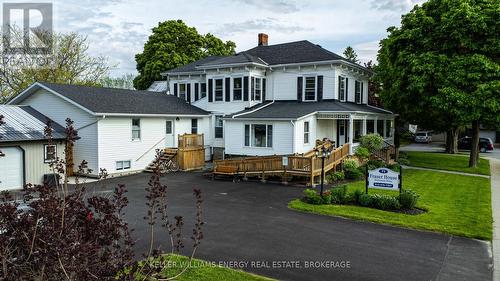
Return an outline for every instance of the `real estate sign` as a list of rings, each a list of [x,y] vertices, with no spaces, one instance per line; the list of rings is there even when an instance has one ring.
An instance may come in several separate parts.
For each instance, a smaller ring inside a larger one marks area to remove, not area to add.
[[[401,189],[401,171],[399,173],[387,168],[378,168],[376,169],[367,171],[366,184],[366,188],[374,188],[383,189],[396,190]]]

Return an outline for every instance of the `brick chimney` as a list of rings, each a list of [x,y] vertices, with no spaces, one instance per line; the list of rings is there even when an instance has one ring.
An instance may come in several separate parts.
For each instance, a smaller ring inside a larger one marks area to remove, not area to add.
[[[259,33],[258,36],[258,46],[268,46],[268,35],[264,33]]]

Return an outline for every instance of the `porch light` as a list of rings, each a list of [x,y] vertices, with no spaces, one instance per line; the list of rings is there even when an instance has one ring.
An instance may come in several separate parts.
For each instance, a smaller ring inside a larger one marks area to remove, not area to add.
[[[322,165],[321,174],[321,184],[320,195],[323,199],[324,181],[324,165],[325,159],[328,159],[331,155],[331,148],[326,148],[324,145],[320,148],[316,148],[315,150],[315,154],[317,158],[321,158]]]

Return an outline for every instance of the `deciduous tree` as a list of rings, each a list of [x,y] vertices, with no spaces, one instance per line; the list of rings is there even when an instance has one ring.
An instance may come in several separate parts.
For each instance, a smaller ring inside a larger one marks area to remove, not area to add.
[[[135,57],[139,74],[134,80],[134,85],[136,89],[142,90],[147,88],[156,80],[161,80],[161,72],[167,71],[211,55],[234,55],[236,44],[230,40],[225,42],[211,34],[202,35],[197,32],[196,28],[187,26],[182,20],[169,20],[161,23],[152,29],[152,33],[144,46],[143,52],[136,55]]]
[[[479,123],[500,123],[500,68],[499,64],[500,52],[500,38],[499,34],[500,22],[500,2],[495,0],[430,0],[421,6],[417,6],[409,13],[403,16],[401,27],[390,27],[388,37],[382,41],[378,56],[379,65],[377,69],[377,77],[383,85],[381,96],[384,103],[406,120],[422,125],[427,128],[440,131],[446,129],[453,140],[448,143],[447,152],[456,152],[456,139],[458,135],[458,129],[469,124],[473,125],[473,143],[470,158],[470,166],[475,166],[478,158]]]

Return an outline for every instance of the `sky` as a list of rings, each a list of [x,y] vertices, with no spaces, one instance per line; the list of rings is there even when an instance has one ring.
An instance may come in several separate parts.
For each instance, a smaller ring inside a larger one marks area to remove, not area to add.
[[[257,34],[262,32],[269,35],[269,45],[302,40],[308,40],[340,55],[347,46],[352,46],[362,62],[375,61],[379,41],[387,36],[386,29],[391,26],[399,26],[401,15],[410,11],[413,6],[423,0],[320,0],[313,1],[277,0],[179,0],[175,1],[165,0],[101,0],[21,1],[11,0],[10,2],[53,2],[54,32],[75,32],[88,36],[89,54],[107,56],[112,67],[111,76],[120,76],[127,73],[136,73],[134,55],[140,53],[153,27],[162,21],[173,19],[182,19],[187,25],[195,27],[202,34],[211,33],[225,41],[230,40],[236,43],[238,51],[244,51],[257,45]]]

